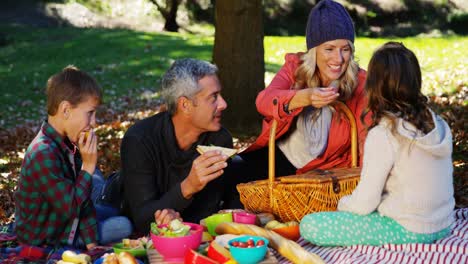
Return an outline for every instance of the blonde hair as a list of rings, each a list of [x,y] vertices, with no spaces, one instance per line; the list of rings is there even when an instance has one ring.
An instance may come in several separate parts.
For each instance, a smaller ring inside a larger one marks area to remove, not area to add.
[[[295,80],[294,89],[302,89],[306,87],[318,87],[322,86],[317,69],[316,56],[316,47],[309,49],[307,53],[303,54],[300,59],[301,59],[302,63],[297,69],[295,73]],[[345,101],[351,98],[354,91],[358,84],[358,75],[359,67],[358,63],[354,59],[354,54],[355,48],[352,42],[348,41],[349,44],[352,50],[350,60],[347,68],[342,77],[339,79],[340,83],[340,96],[338,99],[341,101]]]

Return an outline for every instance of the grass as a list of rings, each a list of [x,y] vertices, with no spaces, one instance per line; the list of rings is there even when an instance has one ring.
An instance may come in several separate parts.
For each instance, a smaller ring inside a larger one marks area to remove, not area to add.
[[[96,78],[103,88],[106,102],[110,102],[129,93],[143,94],[157,91],[159,86],[158,81],[162,73],[167,69],[174,59],[188,57],[210,60],[213,46],[213,37],[200,37],[188,34],[146,33],[127,30],[60,28],[40,28],[0,25],[0,31],[6,34],[7,44],[0,47],[0,94],[0,126],[9,127],[45,116],[44,109],[44,89],[47,78],[67,65],[72,64],[88,72]],[[464,52],[468,47],[468,37],[449,37],[447,38],[415,38],[393,39],[402,42],[417,53],[423,72],[424,91],[429,94],[451,93],[460,86],[468,84],[468,53]],[[266,37],[265,39],[266,84],[270,80],[282,65],[285,52],[305,51],[305,37]],[[356,57],[365,69],[373,50],[390,39],[356,38]]]
[[[52,28],[0,27],[0,31],[4,32],[8,35],[9,45],[0,48],[0,91],[3,95],[0,99],[0,113],[8,113],[16,117],[11,120],[4,121],[6,126],[16,125],[11,121],[34,119],[38,118],[44,105],[44,88],[48,77],[60,70],[67,65],[72,64],[86,71],[95,77],[102,86],[105,94],[105,101],[110,101],[129,92],[127,90],[155,90],[159,78],[163,72],[172,63],[173,59],[183,57],[196,57],[202,59],[211,59],[212,40],[174,34],[150,34],[125,30],[84,29],[70,28]]]

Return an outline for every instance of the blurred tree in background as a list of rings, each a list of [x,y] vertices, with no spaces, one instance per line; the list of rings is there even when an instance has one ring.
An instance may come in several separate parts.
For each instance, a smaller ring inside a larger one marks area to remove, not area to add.
[[[179,6],[182,2],[182,0],[148,0],[151,2],[156,6],[158,10],[164,18],[165,19],[164,30],[171,32],[176,32],[179,30],[179,26],[176,20],[177,16],[177,13]]]
[[[216,23],[215,40],[213,52],[213,61],[219,68],[219,75],[223,88],[223,95],[228,103],[228,107],[230,111],[225,111],[223,121],[224,125],[230,130],[234,132],[240,133],[260,131],[259,121],[260,117],[257,112],[254,102],[257,95],[264,87],[264,58],[263,35],[262,4],[262,0],[217,0],[216,5]]]

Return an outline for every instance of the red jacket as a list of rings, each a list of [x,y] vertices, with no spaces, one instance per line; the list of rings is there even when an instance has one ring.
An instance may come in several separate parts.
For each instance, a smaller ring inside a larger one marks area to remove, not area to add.
[[[304,108],[299,108],[295,109],[290,113],[284,112],[283,105],[288,103],[296,93],[297,91],[292,88],[295,82],[294,74],[302,62],[300,59],[301,53],[295,54],[287,54],[285,57],[285,63],[267,88],[260,92],[256,100],[257,111],[264,116],[262,127],[262,132],[256,140],[246,151],[252,151],[267,146],[272,120],[276,119],[278,123],[276,135],[276,140],[286,133],[295,119],[294,119]],[[302,168],[298,169],[296,173],[302,173],[314,169],[327,169],[341,167],[349,167],[351,164],[350,143],[350,127],[349,122],[343,114],[342,122],[339,122],[338,115],[334,114],[330,128],[327,147],[323,154],[311,161]],[[357,123],[358,135],[359,160],[362,165],[362,152],[364,142],[367,132],[360,119],[361,114],[367,105],[367,99],[364,89],[366,74],[366,70],[360,69],[358,75],[358,85],[351,98],[345,102],[346,104],[354,114]],[[367,115],[366,122],[370,119],[370,115]]]

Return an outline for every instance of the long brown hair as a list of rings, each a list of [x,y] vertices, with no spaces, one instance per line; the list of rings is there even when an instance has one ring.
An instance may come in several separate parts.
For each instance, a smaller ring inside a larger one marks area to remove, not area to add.
[[[395,129],[396,118],[400,118],[411,123],[418,129],[427,134],[434,126],[428,105],[428,99],[421,92],[421,72],[418,60],[413,52],[405,47],[402,43],[392,42],[388,42],[375,51],[369,63],[367,77],[365,87],[368,97],[368,106],[361,116],[361,121],[369,111],[373,113],[370,128],[376,126],[384,116],[388,118],[393,122],[393,129]]]

